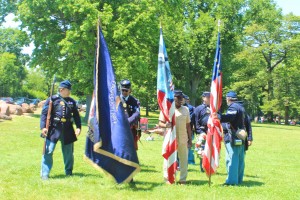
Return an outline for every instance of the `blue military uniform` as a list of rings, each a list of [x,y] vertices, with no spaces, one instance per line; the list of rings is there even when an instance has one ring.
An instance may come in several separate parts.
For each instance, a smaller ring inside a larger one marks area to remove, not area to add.
[[[138,131],[139,127],[140,113],[140,103],[137,99],[130,95],[126,96],[126,97],[121,94],[120,96],[123,106],[126,115],[127,115],[130,126],[131,131],[134,139],[134,145],[136,150],[138,150],[138,143],[137,145],[140,136]],[[121,90],[130,90],[131,86],[131,84],[129,80],[125,79],[120,82],[121,88]]]
[[[79,113],[76,104],[75,100],[69,97],[63,98],[59,94],[51,96],[52,104],[52,108],[49,128],[48,133],[46,138],[46,142],[45,153],[42,158],[42,164],[41,175],[43,179],[47,179],[51,170],[53,162],[53,158],[52,158],[55,147],[58,140],[61,141],[65,167],[65,171],[66,175],[72,175],[73,165],[74,161],[73,152],[73,143],[77,140],[73,126],[73,119],[77,128],[81,129],[81,121]],[[42,110],[40,122],[40,128],[42,129],[46,127],[46,122],[50,99],[49,97],[45,103]],[[68,81],[64,81],[60,83],[60,88],[66,88],[71,90],[71,83]]]
[[[250,116],[249,116],[245,110],[244,106],[242,101],[236,101],[236,103],[240,104],[244,109],[244,125],[247,133],[247,137],[245,141],[245,151],[249,150],[248,149],[248,141],[253,141],[252,131],[251,120]]]
[[[81,121],[78,110],[75,100],[69,97],[63,98],[58,94],[51,97],[53,104],[51,115],[50,124],[47,137],[49,140],[56,143],[60,138],[62,134],[64,141],[66,145],[74,142],[77,140],[73,126],[73,119],[77,128],[81,128]],[[40,122],[40,128],[42,129],[46,127],[46,121],[48,109],[50,98],[48,98],[45,103],[43,107]]]
[[[204,103],[195,108],[194,115],[194,125],[197,136],[198,135],[203,133],[206,134],[208,130],[207,124],[210,114],[210,107]],[[210,92],[203,92],[202,97],[208,97],[210,96]],[[203,173],[204,171],[204,169],[202,167],[202,159],[200,156],[200,169]],[[201,147],[203,151],[204,149],[205,143],[204,145],[203,143]]]
[[[209,106],[205,104],[200,104],[202,105],[197,106],[195,110],[195,126],[196,134],[207,133],[208,128],[207,125],[208,119],[210,114],[210,110]]]
[[[226,167],[228,175],[225,184],[232,185],[236,185],[242,183],[243,180],[245,163],[244,161],[245,149],[245,141],[239,144],[234,142],[239,140],[235,135],[235,132],[239,129],[245,129],[244,123],[245,117],[245,111],[243,106],[236,102],[237,96],[235,92],[229,91],[225,97],[232,98],[233,102],[228,107],[226,114],[220,116],[220,122],[229,122],[223,125],[225,129],[224,134],[225,132],[224,139],[226,150]]]

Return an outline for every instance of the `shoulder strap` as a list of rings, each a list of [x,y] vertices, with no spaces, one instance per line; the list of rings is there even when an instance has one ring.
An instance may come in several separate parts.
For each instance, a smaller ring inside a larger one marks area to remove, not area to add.
[[[65,104],[72,112],[72,109],[66,101],[59,95],[58,96]]]

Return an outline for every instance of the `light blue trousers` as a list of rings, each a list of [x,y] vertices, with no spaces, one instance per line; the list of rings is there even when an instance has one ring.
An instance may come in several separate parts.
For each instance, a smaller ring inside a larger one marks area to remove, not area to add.
[[[51,141],[47,139],[46,142],[45,154],[42,156],[41,171],[41,175],[42,177],[45,176],[49,177],[50,172],[53,165],[53,153],[55,149],[56,145],[56,143],[52,142]],[[63,138],[62,136],[60,140],[61,141],[61,145],[62,149],[63,157],[65,168],[65,174],[68,175],[72,175],[73,166],[74,162],[73,149],[73,143],[66,145],[64,145]]]
[[[188,164],[195,164],[194,152],[193,148],[189,148],[188,155]],[[192,134],[192,141],[194,138],[194,134]]]
[[[189,148],[188,153],[188,164],[195,164],[194,153],[193,149],[191,148]]]
[[[226,180],[226,184],[235,185],[242,183],[244,174],[245,163],[244,158],[245,160],[245,156],[244,145],[236,146],[231,146],[230,142],[228,143],[226,143],[226,165],[227,173],[228,175]]]

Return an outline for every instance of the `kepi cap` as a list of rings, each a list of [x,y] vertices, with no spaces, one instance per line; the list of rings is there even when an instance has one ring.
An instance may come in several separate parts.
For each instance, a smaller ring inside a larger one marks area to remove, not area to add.
[[[206,91],[202,93],[202,97],[210,97],[210,92]]]
[[[69,82],[71,81],[65,80],[61,82],[59,86],[61,88],[66,88],[70,90],[71,90],[72,84]]]
[[[237,96],[236,92],[232,91],[229,91],[226,95],[226,97],[237,98]]]
[[[189,96],[185,94],[183,94],[184,99],[189,100]]]
[[[131,82],[127,79],[122,80],[120,81],[121,89],[125,89],[129,90],[131,87]]]
[[[174,90],[174,96],[177,97],[183,97],[183,92],[180,90]]]

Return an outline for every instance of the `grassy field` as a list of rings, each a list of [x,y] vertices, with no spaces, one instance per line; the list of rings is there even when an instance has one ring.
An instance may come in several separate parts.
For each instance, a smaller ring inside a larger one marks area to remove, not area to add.
[[[155,141],[146,141],[147,134],[143,136],[139,145],[138,154],[142,170],[134,179],[136,184],[134,186],[128,184],[118,185],[86,163],[83,159],[87,126],[83,126],[83,133],[75,144],[75,157],[74,176],[65,178],[61,151],[59,143],[54,154],[54,164],[49,181],[41,181],[40,176],[40,166],[43,141],[39,136],[39,114],[31,116],[14,116],[12,121],[0,121],[0,199],[128,199],[254,199],[300,199],[300,127],[264,124],[253,124],[254,143],[246,155],[246,165],[244,183],[239,186],[232,186],[226,187],[222,186],[226,178],[225,161],[224,163],[225,150],[222,145],[220,166],[216,175],[212,176],[212,184],[209,188],[207,176],[199,171],[199,159],[194,166],[189,164],[188,185],[164,185],[162,171],[162,161],[161,150],[163,138],[154,134]],[[158,114],[151,114],[150,121],[151,127],[157,122]]]

